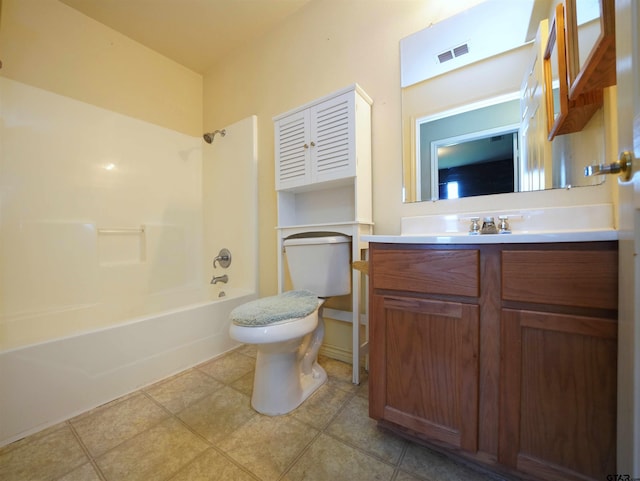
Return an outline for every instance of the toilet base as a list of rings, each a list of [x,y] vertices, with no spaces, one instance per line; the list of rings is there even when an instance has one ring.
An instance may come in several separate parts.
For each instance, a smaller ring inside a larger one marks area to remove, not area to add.
[[[295,409],[322,385],[327,381],[327,373],[317,362],[313,362],[309,373],[301,373],[300,362],[297,363],[299,342],[294,340],[291,344],[291,350],[283,353],[280,345],[277,353],[270,349],[270,345],[259,346],[257,356],[251,405],[259,413],[271,416],[286,414]]]
[[[256,370],[253,380],[253,394],[251,398],[251,406],[260,413],[270,416],[276,416],[290,412],[299,406],[321,386],[327,381],[327,373],[318,363],[318,353],[324,337],[324,321],[321,314],[322,306],[318,313],[318,323],[315,329],[304,337],[276,343],[258,345],[258,353],[256,359]]]
[[[324,337],[324,321],[322,315],[323,299],[318,299],[318,309],[305,317],[284,323],[265,326],[249,327],[232,324],[230,328],[230,336],[239,341],[257,346],[257,352],[251,405],[257,412],[272,416],[289,413],[296,408],[327,381],[327,373],[317,362],[318,353]]]

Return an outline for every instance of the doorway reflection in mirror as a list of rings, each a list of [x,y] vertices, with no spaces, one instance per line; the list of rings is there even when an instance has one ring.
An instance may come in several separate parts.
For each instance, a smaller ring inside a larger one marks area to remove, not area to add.
[[[434,200],[511,192],[518,191],[519,165],[519,133],[520,103],[515,93],[514,95],[490,105],[482,105],[475,108],[417,120],[416,125],[419,141],[416,147],[416,177],[421,180],[416,184],[418,198]]]

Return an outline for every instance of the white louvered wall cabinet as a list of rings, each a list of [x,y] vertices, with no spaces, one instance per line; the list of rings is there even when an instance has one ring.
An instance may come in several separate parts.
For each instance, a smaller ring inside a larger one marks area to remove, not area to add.
[[[360,237],[372,233],[371,156],[371,98],[355,83],[344,89],[274,117],[275,147],[275,182],[278,204],[278,281],[279,293],[285,290],[285,266],[283,240],[292,235],[315,232],[330,232],[348,235],[352,237],[352,260],[365,260],[368,245]],[[325,309],[325,317],[353,323],[352,353],[327,345],[323,346],[324,353],[332,357],[353,362],[353,383],[359,383],[359,361],[367,351],[366,299],[362,299],[364,278],[360,271],[352,269],[352,312]]]

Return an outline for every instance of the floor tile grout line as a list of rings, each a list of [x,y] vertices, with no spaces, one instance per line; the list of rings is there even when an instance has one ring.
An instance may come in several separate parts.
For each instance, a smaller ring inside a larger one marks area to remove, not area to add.
[[[371,452],[364,450],[358,446],[335,436],[328,432],[328,429],[346,408],[350,401],[359,396],[358,395],[357,391],[341,391],[346,392],[350,395],[345,399],[340,407],[318,432],[309,442],[297,456],[293,459],[289,465],[277,479],[280,481],[291,471],[301,458],[305,455],[320,436],[325,435],[340,443],[344,444],[356,450],[365,455],[373,458],[389,466],[394,468],[394,474],[399,467],[385,459],[383,459]],[[294,418],[298,421],[309,426],[313,427],[312,425],[306,422]]]
[[[308,451],[318,438],[322,435],[322,431],[318,430],[318,431],[314,436],[295,457],[278,477],[277,480],[281,481]],[[302,422],[297,420],[295,421]]]
[[[243,377],[249,373],[246,373],[239,377],[228,382],[217,378],[207,372],[200,367],[225,357],[228,353],[224,355],[210,360],[206,362],[194,367],[193,369],[197,369],[199,372],[216,381],[224,385],[230,387],[234,387],[230,385],[236,382]],[[251,359],[251,356],[244,356],[247,357]]]
[[[353,391],[350,396],[345,400],[340,408],[329,421],[321,431],[323,433],[335,440],[353,448],[360,452],[377,460],[393,467],[395,471],[400,465],[406,451],[408,445],[407,441],[403,439],[403,447],[400,455],[395,463],[389,461],[382,458],[370,451],[363,449],[359,446],[328,432],[328,429],[346,408],[349,403],[355,398],[359,397],[357,391]]]
[[[165,410],[168,414],[172,416],[176,416],[183,411],[191,406],[196,404],[202,401],[213,394],[215,391],[207,393],[190,401],[189,403],[181,407],[179,411],[175,412],[170,409],[169,407],[165,406],[162,402],[157,399],[150,393],[145,391],[144,394],[152,401],[158,406]]]
[[[245,466],[241,464],[236,460],[216,445],[213,445],[212,448],[221,455],[227,460],[243,471],[249,474],[258,481],[262,481],[256,474],[251,471]]]
[[[207,449],[183,466],[175,473],[171,475],[172,477],[176,475],[191,464],[198,458],[211,449],[214,450],[243,471],[249,474],[257,480],[260,481],[258,477],[244,466],[239,463],[208,439],[179,417],[179,414],[192,405],[208,396],[209,394],[191,403],[179,412],[174,413],[169,410],[158,401],[151,396],[151,400],[168,412],[171,417],[172,417],[190,432],[208,445]],[[252,416],[235,429],[238,429],[250,421],[254,417]],[[231,387],[229,386],[223,385],[226,387]],[[172,478],[168,478],[169,481]]]
[[[171,417],[193,434],[208,445],[210,447],[214,447],[213,443],[204,436],[195,430],[188,424],[177,415],[184,410],[184,409],[177,413],[173,413],[166,407],[152,397],[145,393],[146,395],[150,397],[150,400],[156,404],[168,413],[170,417]],[[189,406],[185,407],[186,410],[191,404]],[[202,399],[204,399],[205,395]]]
[[[150,394],[145,390],[141,390],[141,394],[157,406],[159,407],[166,413],[171,417],[176,417],[174,413],[167,407],[157,400]],[[204,395],[203,398],[205,397]]]
[[[75,428],[70,421],[65,421],[77,441],[87,457],[94,470],[98,475],[101,481],[107,481],[106,477],[100,468],[96,460],[87,447],[79,434]]]
[[[140,436],[157,427],[168,420],[172,416],[170,415],[162,418],[152,423],[141,431],[137,432],[133,435],[104,451],[98,454],[94,455],[90,453],[93,459],[97,460],[102,457],[116,449],[120,447],[124,444]],[[143,393],[140,391],[141,394],[145,394]],[[81,437],[78,432],[79,437]]]
[[[214,451],[224,457],[228,461],[245,473],[250,476],[256,481],[263,481],[245,467],[241,465],[226,454],[213,444],[209,443],[210,446],[187,463],[174,473],[169,476],[172,476],[164,481],[170,481],[182,472],[189,468],[193,463],[197,462],[197,460],[204,457],[209,451]]]
[[[403,441],[403,446],[394,471],[394,473],[391,479],[391,481],[395,481],[399,475],[401,471],[404,472],[407,472],[403,470],[401,468],[402,463],[407,452],[409,447],[409,443],[405,438]],[[419,477],[422,478],[422,476]]]
[[[363,454],[387,465],[395,469],[399,467],[398,462],[392,462],[386,459],[382,458],[376,454],[370,451],[368,451],[349,441],[338,437],[332,434],[327,432],[325,434],[334,440],[341,443],[346,445],[358,451]]]
[[[251,396],[232,385],[225,386],[228,387],[241,394],[249,397],[249,402],[251,402]]]
[[[179,424],[185,425],[185,423],[163,406],[160,405],[169,415],[152,424],[145,429],[128,438],[117,445],[105,451],[96,457],[96,465],[97,463],[97,459],[120,447],[124,444],[137,438],[157,427],[172,418],[181,423]],[[163,478],[163,481],[168,481],[182,469],[190,464],[195,458],[188,462],[178,470],[168,475],[169,477]],[[195,434],[206,442],[209,448],[213,447],[211,443],[198,434],[193,432],[190,428],[189,431]],[[146,393],[142,393],[142,390],[139,391],[146,396]],[[106,475],[103,479],[107,481]],[[155,403],[158,404],[155,400],[151,400]],[[202,451],[208,451],[208,448]]]
[[[318,429],[306,422],[298,419],[294,416],[292,418],[301,423],[311,427],[318,431],[314,436],[294,459],[290,463],[277,479],[279,481],[283,479],[298,462],[305,455],[320,436],[328,433],[325,433],[326,429],[333,423],[338,416],[346,407],[347,403],[357,394],[351,391],[350,396],[348,396],[344,401],[340,407],[326,423],[321,429]],[[328,385],[325,382],[323,386]],[[310,396],[307,400],[311,398]]]
[[[64,420],[38,431],[15,440],[3,446],[0,446],[0,456],[8,455],[10,453],[16,450],[23,449],[23,447],[38,439],[42,439],[49,436],[59,430],[64,428],[68,420]]]

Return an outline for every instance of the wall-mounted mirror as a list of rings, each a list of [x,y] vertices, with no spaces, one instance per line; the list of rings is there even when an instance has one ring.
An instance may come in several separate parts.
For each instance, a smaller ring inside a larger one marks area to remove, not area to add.
[[[444,146],[453,151],[463,151],[464,146],[453,148],[455,139],[477,141],[484,132],[488,138],[510,135],[510,149],[515,157],[511,160],[502,159],[503,165],[512,162],[507,170],[512,174],[513,192],[600,184],[601,179],[583,177],[583,169],[590,159],[604,157],[604,138],[600,135],[604,117],[602,112],[596,114],[589,125],[590,131],[558,138],[552,142],[546,141],[546,116],[539,123],[544,132],[543,139],[549,144],[539,149],[535,159],[539,173],[530,168],[528,173],[518,175],[522,170],[523,147],[531,142],[528,132],[509,131],[509,126],[518,125],[525,114],[523,104],[514,108],[517,117],[502,122],[503,132],[497,132],[484,114],[476,130],[464,132],[454,127],[439,134],[427,134],[425,125],[432,121],[455,123],[462,113],[484,108],[520,97],[520,92],[526,73],[532,70],[532,43],[541,20],[551,18],[558,2],[553,0],[488,0],[461,13],[427,28],[401,41],[401,65],[403,156],[403,202],[414,202],[456,197],[454,181],[444,170],[450,170],[456,161],[447,160],[448,166],[440,167],[440,155],[436,162],[430,152]],[[505,191],[501,185],[494,192],[481,190],[489,184],[479,180],[488,175],[473,173],[465,176],[470,187],[458,188],[457,196],[486,195]],[[430,65],[439,62],[438,54],[443,45],[450,46],[448,58],[455,63],[448,71],[438,64],[433,75],[424,74]],[[539,85],[528,86],[532,98],[538,96],[544,104],[544,81],[540,73]],[[465,59],[466,53],[456,57],[460,45],[466,45],[469,55],[481,49],[488,56]],[[493,47],[475,46],[478,39],[493,42]],[[572,146],[572,156],[565,156],[563,146],[569,142]],[[416,69],[406,66],[412,61],[422,69],[419,76],[414,75]],[[477,155],[476,164],[486,157]],[[542,57],[537,65],[542,72]],[[485,149],[475,144],[472,150]],[[431,173],[438,171],[436,179]],[[542,180],[531,181],[534,176]],[[494,166],[489,171],[498,172]]]

